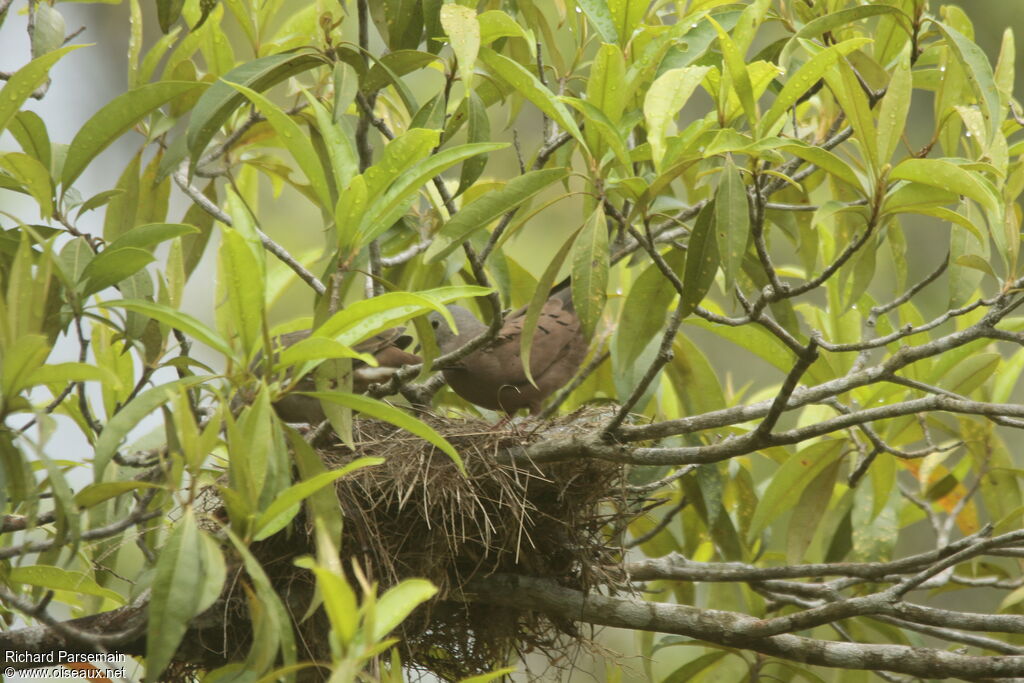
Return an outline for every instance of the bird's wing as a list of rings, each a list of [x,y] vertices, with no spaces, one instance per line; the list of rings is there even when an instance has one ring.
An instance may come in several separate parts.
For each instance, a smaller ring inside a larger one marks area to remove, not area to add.
[[[573,345],[573,340],[580,334],[580,323],[574,312],[565,308],[560,298],[552,297],[543,305],[532,341],[530,353],[530,370],[535,380],[547,373],[566,357]],[[498,344],[494,351],[501,359],[507,368],[509,380],[508,384],[524,384],[528,383],[520,357],[520,346],[525,317],[525,311],[518,315],[512,314],[505,322],[500,333]]]

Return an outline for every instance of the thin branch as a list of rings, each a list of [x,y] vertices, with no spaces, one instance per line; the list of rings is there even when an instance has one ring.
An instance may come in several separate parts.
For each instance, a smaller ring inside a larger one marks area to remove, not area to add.
[[[322,282],[263,231],[257,228],[256,231],[264,248],[286,265],[314,290],[320,296],[326,292],[326,288]],[[199,190],[190,184],[184,164],[171,175],[179,187],[193,202],[217,220],[228,226],[234,225],[231,218]]]
[[[81,541],[94,540],[112,537],[131,527],[164,515],[164,511],[160,510],[146,511],[144,505],[140,505],[127,517],[107,525],[85,531],[80,534]],[[34,541],[4,548],[0,548],[0,561],[30,553],[41,553],[63,545],[55,541]]]

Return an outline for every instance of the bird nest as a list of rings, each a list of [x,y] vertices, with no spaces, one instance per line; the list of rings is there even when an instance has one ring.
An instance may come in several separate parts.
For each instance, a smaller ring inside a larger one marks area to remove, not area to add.
[[[538,465],[513,462],[506,454],[538,441],[592,431],[607,414],[595,409],[556,420],[496,429],[481,420],[451,419],[433,415],[420,416],[454,446],[465,462],[465,476],[445,453],[390,424],[369,420],[356,420],[354,449],[336,444],[319,452],[328,468],[338,468],[358,457],[382,456],[383,464],[358,470],[335,484],[344,522],[341,554],[353,586],[360,585],[356,570],[384,591],[406,578],[423,577],[439,588],[437,596],[417,609],[396,632],[404,666],[451,680],[493,670],[529,650],[561,655],[570,640],[581,637],[570,622],[554,622],[541,614],[461,599],[462,589],[469,581],[495,574],[519,574],[545,578],[579,590],[613,583],[621,574],[613,569],[622,559],[617,537],[632,514],[625,498],[622,465],[588,459]],[[251,548],[293,614],[307,658],[329,660],[328,624],[322,614],[303,622],[304,609],[287,595],[296,591],[311,596],[312,578],[294,567],[292,558],[314,552],[313,526],[301,515],[290,528]]]

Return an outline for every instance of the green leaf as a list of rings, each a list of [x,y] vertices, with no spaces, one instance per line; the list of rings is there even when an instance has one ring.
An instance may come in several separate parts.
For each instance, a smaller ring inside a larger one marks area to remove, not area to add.
[[[822,148],[809,145],[800,141],[791,141],[787,144],[781,145],[779,149],[788,152],[817,166],[827,172],[849,184],[856,189],[863,192],[863,184],[852,167],[839,157],[830,151]]]
[[[184,0],[157,0],[157,17],[162,33],[166,34],[170,31],[172,26],[180,16],[184,5]]]
[[[531,39],[520,23],[504,12],[499,10],[490,10],[480,14],[477,19],[480,26],[481,44],[485,46],[503,37],[515,37],[520,38],[528,44],[531,50],[535,49],[535,43]]]
[[[625,81],[626,68],[623,53],[617,45],[603,43],[599,49],[592,63],[586,89],[587,102],[600,109],[613,124],[620,120],[625,103],[626,86]]]
[[[85,297],[117,284],[157,259],[148,251],[135,247],[124,247],[117,249],[107,249],[100,253],[88,263],[82,273],[81,288],[81,295]]]
[[[327,337],[351,346],[383,330],[416,316],[435,310],[445,316],[450,315],[443,305],[460,298],[482,296],[490,293],[492,289],[473,286],[445,287],[413,293],[407,292],[392,292],[351,303],[330,318],[314,331],[313,335]]]
[[[174,27],[170,32],[156,41],[146,54],[134,75],[130,74],[129,86],[133,88],[141,84],[150,82],[158,66],[170,47],[174,44],[181,30],[181,27]]]
[[[1009,401],[1011,396],[1024,369],[1024,349],[1019,349],[1007,359],[1000,368],[992,387],[992,403],[1003,403]]]
[[[621,307],[621,315],[616,331],[615,343],[616,363],[623,367],[632,367],[650,341],[660,332],[669,314],[668,309],[676,295],[675,289],[661,271],[657,264],[652,263],[634,280]],[[672,247],[662,258],[674,273],[682,273],[687,251]],[[694,246],[692,235],[689,248]]]
[[[436,446],[450,457],[461,473],[466,473],[463,461],[454,447],[430,426],[409,414],[380,401],[365,396],[341,392],[301,392],[301,393],[323,401],[333,402],[377,419],[385,421],[409,432]]]
[[[722,51],[725,70],[722,79],[723,88],[731,84],[738,97],[752,128],[756,128],[758,119],[752,84],[743,55],[725,30],[713,17],[708,16],[707,20],[714,26],[718,34],[719,42]]]
[[[667,71],[656,79],[644,97],[643,111],[648,127],[648,140],[651,146],[652,160],[660,173],[665,152],[665,140],[670,126],[679,112],[710,69],[710,67],[685,67]]]
[[[480,27],[476,13],[473,9],[456,4],[446,4],[440,8],[440,21],[449,38],[452,49],[456,56],[458,63],[458,67],[467,91],[472,91],[474,67],[481,42]]]
[[[482,48],[479,57],[492,72],[515,89],[579,142],[585,145],[580,131],[571,114],[549,89],[543,85],[535,75],[519,64],[488,48]]]
[[[261,514],[254,525],[254,540],[258,541],[266,539],[286,526],[298,512],[300,503],[321,489],[333,483],[342,477],[365,467],[377,465],[384,462],[384,458],[363,457],[346,464],[342,468],[321,473],[291,486],[279,494]]]
[[[694,311],[701,303],[712,285],[720,262],[717,244],[717,239],[714,228],[716,212],[713,201],[705,205],[698,214],[689,240],[683,277],[682,307],[681,312],[684,318]]]
[[[517,671],[517,667],[508,667],[486,673],[461,679],[459,683],[488,683],[509,676]]]
[[[48,565],[29,565],[10,568],[9,573],[6,579],[8,583],[35,586],[55,590],[63,590],[76,594],[97,596],[111,601],[119,605],[124,605],[126,601],[124,596],[115,591],[101,587],[92,577],[83,572],[66,570],[56,566]]]
[[[731,291],[735,276],[739,273],[750,237],[749,204],[744,182],[738,169],[729,156],[723,169],[714,203],[714,228],[718,252],[725,279],[725,291]]]
[[[997,353],[992,352],[988,353],[976,353],[966,358],[954,366],[938,380],[940,386],[956,393],[968,395],[987,381],[999,366],[1002,356]]]
[[[469,92],[466,100],[468,117],[467,126],[467,143],[479,143],[486,142],[491,139],[490,119],[487,114],[486,105],[476,92]],[[478,155],[469,158],[463,163],[460,174],[459,185],[455,193],[456,197],[467,190],[482,174],[487,164],[489,156],[483,155]],[[439,97],[437,102],[443,101]]]
[[[425,579],[406,579],[389,590],[378,599],[374,613],[373,628],[371,636],[373,642],[380,641],[408,617],[411,612],[419,605],[434,596],[438,590],[433,584]]]
[[[912,76],[909,60],[909,53],[904,52],[893,72],[880,106],[878,126],[877,155],[881,163],[889,163],[898,145],[905,127],[912,93]]]
[[[41,334],[23,333],[12,342],[6,346],[4,356],[0,361],[0,378],[2,382],[0,390],[4,399],[10,400],[22,390],[28,386],[32,376],[41,371],[50,350],[45,338]]]
[[[24,110],[19,112],[9,124],[8,130],[22,148],[24,152],[40,162],[46,169],[50,169],[53,160],[52,147],[46,126],[42,120],[36,113],[29,110]]]
[[[191,113],[187,134],[187,146],[194,164],[215,134],[232,113],[245,101],[245,97],[230,86],[229,82],[244,85],[254,91],[261,92],[284,80],[324,63],[322,57],[310,51],[278,54],[260,58],[233,69],[205,91],[197,102]]]
[[[869,101],[852,67],[844,60],[839,60],[824,76],[830,90],[850,123],[859,141],[864,141],[860,148],[871,176],[876,177],[879,163],[876,154],[876,148],[873,143],[877,138],[876,125]]]
[[[265,117],[309,181],[312,188],[324,209],[332,208],[334,204],[331,198],[327,180],[317,154],[309,138],[295,121],[279,107],[261,94],[243,85],[225,81],[230,86],[248,98]]]
[[[377,366],[377,361],[371,354],[361,353],[355,350],[350,346],[325,337],[314,335],[293,344],[281,350],[274,365],[275,369],[296,365],[300,363],[313,362],[329,359],[349,358],[361,360],[371,366]]]
[[[97,483],[103,480],[105,470],[115,452],[133,428],[144,418],[175,396],[178,390],[199,384],[211,378],[203,376],[192,376],[166,383],[144,391],[119,410],[105,425],[96,442],[93,462],[94,478]]]
[[[980,256],[973,254],[965,254],[958,256],[955,260],[956,264],[972,268],[990,276],[994,279],[998,281],[999,279],[989,262]]]
[[[103,234],[105,239],[112,242],[121,235],[129,231],[136,226],[136,218],[139,212],[140,204],[140,168],[142,151],[140,149],[126,165],[117,182],[115,189],[119,191],[111,200],[105,212]]]
[[[317,578],[317,586],[323,597],[324,607],[331,625],[344,644],[353,641],[358,632],[359,623],[361,616],[357,599],[355,594],[342,572],[334,572],[322,567],[311,566]],[[309,562],[308,558],[299,558],[305,562]]]
[[[567,177],[569,169],[561,168],[554,168],[528,172],[512,179],[499,189],[485,193],[465,206],[449,221],[440,230],[427,254],[428,262],[435,263],[444,258],[457,248],[477,230],[485,228],[500,216],[525,202],[545,188]]]
[[[378,0],[375,5],[373,17],[378,23],[378,28],[383,29],[386,25],[386,32],[381,30],[382,36],[386,35],[388,47],[393,51],[415,47],[419,44],[423,32],[424,24],[422,5],[420,0]],[[382,8],[383,16],[377,14]],[[384,26],[380,23],[382,18]]]
[[[759,132],[761,137],[768,135],[774,125],[790,107],[824,76],[841,57],[848,54],[870,42],[869,38],[858,37],[847,40],[818,52],[795,72],[787,81],[782,90],[760,121]]]
[[[577,5],[583,12],[594,26],[605,43],[615,43],[619,41],[619,35],[616,26],[609,8],[607,0],[577,0]]]
[[[296,658],[296,649],[291,620],[286,609],[261,564],[252,554],[245,543],[229,528],[222,530],[241,557],[247,574],[255,589],[256,599],[250,608],[250,618],[255,621],[257,616],[266,624],[262,630],[264,640],[254,634],[254,654],[260,654],[262,659],[267,660],[266,666],[272,666],[280,652],[281,663],[286,667],[294,665]],[[251,666],[252,662],[246,662],[246,666]],[[255,614],[260,607],[260,613]],[[257,650],[257,646],[264,651]]]
[[[48,167],[29,155],[15,152],[10,152],[0,157],[0,167],[6,170],[25,187],[39,206],[40,218],[49,219],[53,213],[53,185]]]
[[[0,131],[4,131],[18,112],[21,106],[31,95],[36,89],[46,81],[50,68],[61,58],[68,53],[85,45],[72,45],[55,50],[34,59],[11,75],[0,92]]]
[[[790,517],[786,535],[786,561],[790,564],[797,564],[803,561],[806,552],[829,506],[841,462],[835,459],[819,472],[802,491]]]
[[[626,141],[616,125],[599,109],[586,101],[568,97],[561,97],[560,99],[569,103],[584,115],[586,127],[585,134],[588,138],[588,144],[590,149],[596,157],[603,156],[604,149],[601,145],[602,142],[612,149],[619,163],[626,168],[631,168],[631,157]]]
[[[593,336],[602,315],[606,301],[609,270],[608,228],[603,207],[599,205],[591,215],[574,242],[572,269],[572,291],[574,307],[581,323],[584,337],[589,338]]]
[[[223,298],[220,305],[226,307],[227,319],[230,324],[229,330],[221,329],[222,333],[234,332],[239,335],[241,346],[247,357],[261,344],[264,319],[264,307],[265,289],[261,266],[245,238],[237,230],[227,229],[222,232],[222,241],[218,254],[218,290]]]
[[[643,19],[650,4],[647,0],[607,0],[608,6],[618,34],[620,44],[625,45],[630,41],[637,27]]]
[[[673,357],[666,369],[668,377],[681,403],[686,415],[696,415],[707,412],[723,409],[727,407],[724,394],[715,369],[700,348],[684,335],[678,334],[672,346]]]
[[[982,113],[989,127],[990,139],[998,135],[1002,122],[1000,114],[1000,96],[990,61],[981,48],[953,27],[941,22],[931,19],[932,23],[946,36],[948,44],[958,56],[958,60],[969,75],[968,81],[980,101]]]
[[[698,656],[682,665],[670,674],[664,679],[664,683],[683,683],[694,680],[697,675],[712,667],[725,657],[731,653],[724,651],[717,651],[708,653]]]
[[[106,383],[114,387],[120,387],[120,382],[115,374],[111,372],[106,368],[77,362],[67,362],[63,363],[48,363],[38,368],[29,375],[26,387],[38,386],[45,384],[67,384],[86,381],[98,381]]]
[[[885,14],[892,15],[906,21],[899,24],[906,30],[912,23],[911,18],[897,7],[882,5],[862,5],[835,11],[829,11],[807,23],[791,37],[781,51],[778,64],[786,65],[790,60],[791,54],[800,43],[801,39],[810,39],[859,20]]]
[[[446,169],[475,155],[484,154],[508,147],[507,143],[472,143],[449,148],[418,162],[401,175],[391,187],[369,207],[363,219],[358,243],[364,245],[375,239],[391,227],[406,211],[409,204],[425,183]]]
[[[149,607],[150,614],[159,616],[148,621],[146,682],[157,681],[172,659],[193,618],[203,609],[204,596],[220,591],[224,577],[224,571],[217,572],[217,564],[210,562],[210,556],[197,527],[193,510],[189,507],[172,531],[158,556]]]
[[[233,354],[230,344],[202,322],[190,315],[159,303],[145,300],[115,300],[99,304],[103,308],[119,308],[140,313],[173,327],[229,357]]]
[[[886,506],[892,491],[898,479],[897,462],[896,457],[887,453],[879,453],[870,466],[869,473],[872,487],[873,507],[871,516],[872,520],[880,514]]]
[[[144,489],[154,489],[163,488],[159,485],[150,482],[134,481],[114,481],[89,484],[74,496],[75,504],[83,508],[89,508],[128,492]]]
[[[347,188],[353,178],[358,172],[359,167],[358,156],[351,138],[338,122],[340,113],[334,119],[320,101],[304,89],[303,93],[313,110],[317,125],[317,130],[323,138],[336,188]]]
[[[821,472],[841,459],[844,440],[827,440],[810,445],[791,455],[773,475],[764,494],[757,505],[748,530],[748,541],[753,542],[763,529],[782,514],[796,505],[803,493]]]
[[[379,57],[372,54],[368,55],[375,62],[361,83],[361,90],[365,93],[375,92],[390,85],[394,86],[410,114],[417,109],[415,97],[401,77],[424,68],[439,59],[436,55],[418,50],[397,50]]]
[[[171,100],[200,88],[206,89],[207,84],[195,82],[163,81],[140,86],[114,98],[91,117],[76,134],[69,147],[62,171],[61,183],[64,191],[71,186],[93,159],[113,142],[153,111]]]
[[[168,223],[152,223],[138,226],[123,234],[115,240],[108,246],[107,250],[114,250],[127,247],[133,247],[150,251],[160,243],[182,236],[199,232],[199,229],[192,225]]]
[[[889,176],[892,179],[902,179],[909,180],[973,199],[990,211],[1001,215],[1001,207],[998,199],[993,192],[980,182],[977,175],[963,169],[952,162],[941,159],[929,159],[909,158],[903,160],[893,168]]]

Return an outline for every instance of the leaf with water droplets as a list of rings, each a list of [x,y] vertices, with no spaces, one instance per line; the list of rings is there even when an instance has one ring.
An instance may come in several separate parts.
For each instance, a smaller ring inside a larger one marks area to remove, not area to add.
[[[909,52],[904,52],[894,70],[880,106],[879,114],[877,144],[877,156],[881,164],[889,163],[902,135],[910,105],[912,86],[912,76],[909,61]]]
[[[10,76],[0,93],[0,131],[4,130],[18,111],[20,107],[36,88],[46,81],[50,68],[62,57],[69,52],[84,46],[80,45],[71,45],[45,54],[31,61]]]
[[[760,121],[759,132],[761,136],[767,135],[775,124],[792,105],[822,78],[841,56],[848,54],[871,41],[867,38],[853,38],[828,48],[816,54],[796,71],[787,81],[782,90]]]
[[[261,94],[243,85],[229,82],[228,84],[248,98],[265,117],[308,180],[317,198],[324,209],[331,209],[334,205],[330,193],[325,171],[309,138],[295,121],[279,107]]]
[[[702,208],[696,219],[688,244],[683,275],[683,286],[681,316],[685,317],[694,311],[704,298],[712,284],[719,265],[719,256],[716,238],[713,230],[715,210],[715,202],[711,201]]]
[[[892,180],[899,179],[909,180],[964,196],[974,200],[993,214],[1000,214],[1000,202],[994,191],[986,187],[982,182],[979,174],[969,172],[949,161],[942,159],[926,159],[910,158],[904,160],[894,167],[889,176]]]
[[[205,89],[208,84],[188,81],[165,81],[144,85],[126,92],[110,101],[91,117],[76,134],[69,147],[63,168],[61,183],[65,193],[95,157],[117,139],[154,110],[179,96],[201,88]]]
[[[717,246],[725,279],[725,288],[727,292],[731,290],[735,276],[739,272],[750,236],[749,204],[744,183],[738,169],[729,156],[723,169],[715,198],[714,219],[714,229]]]

